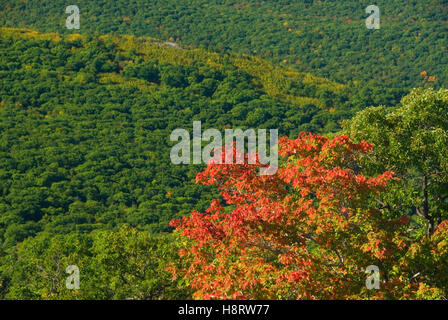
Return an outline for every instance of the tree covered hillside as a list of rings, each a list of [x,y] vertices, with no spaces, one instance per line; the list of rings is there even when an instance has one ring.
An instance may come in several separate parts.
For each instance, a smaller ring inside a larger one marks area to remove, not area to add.
[[[231,299],[447,299],[448,233],[448,152],[448,90],[415,89],[398,103],[397,96],[409,90],[340,83],[241,53],[217,53],[145,37],[112,33],[106,35],[42,33],[33,30],[2,27],[0,37],[0,299],[178,299],[182,298]],[[279,129],[279,170],[273,175],[257,175],[259,164],[173,165],[170,158],[170,133],[179,127],[191,132],[193,121],[202,121],[202,129],[253,128]],[[381,269],[381,290],[366,289],[365,269],[370,264]],[[66,290],[66,266],[75,266],[81,270],[82,286],[75,290]],[[426,87],[438,83],[426,72]],[[383,104],[396,106],[365,107]]]
[[[349,103],[349,90],[343,85],[273,65],[263,60],[239,55],[219,55],[199,49],[191,50],[170,47],[148,38],[105,36],[93,38],[77,35],[42,34],[32,31],[3,28],[0,40],[0,177],[0,240],[7,248],[43,230],[53,233],[86,232],[99,228],[109,228],[125,223],[154,232],[169,231],[168,222],[173,218],[189,214],[193,208],[203,208],[212,195],[207,188],[194,185],[194,178],[201,166],[178,166],[171,164],[169,156],[173,143],[168,139],[172,130],[180,127],[192,131],[192,120],[201,120],[204,128],[278,128],[281,135],[293,136],[302,130],[317,132],[333,132],[339,129],[338,121],[349,117],[357,107]]]
[[[182,1],[172,0],[154,1],[138,0],[94,1],[80,0],[75,3],[81,10],[81,33],[91,34],[96,31],[102,34],[112,32],[176,41],[186,45],[203,46],[214,51],[234,51],[259,56],[277,62],[291,65],[300,71],[307,72],[344,83],[353,80],[373,83],[365,91],[379,86],[389,88],[407,89],[428,84],[438,87],[448,85],[448,56],[447,52],[448,36],[448,0],[417,0],[411,1],[389,0],[368,1],[348,0],[299,1],[279,0],[262,1],[254,0],[194,0]],[[26,1],[0,1],[0,25],[11,27],[28,27],[47,32],[72,33],[65,26],[67,2],[61,0],[49,1],[30,0]],[[380,8],[381,30],[368,30],[365,25],[367,6],[374,4]]]

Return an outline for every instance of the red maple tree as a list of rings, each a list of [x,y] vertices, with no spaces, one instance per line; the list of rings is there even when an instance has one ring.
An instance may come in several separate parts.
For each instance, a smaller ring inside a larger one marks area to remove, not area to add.
[[[396,219],[388,218],[377,208],[373,199],[386,190],[389,182],[394,179],[392,172],[386,172],[376,177],[365,177],[358,163],[359,156],[372,150],[372,145],[364,141],[358,144],[352,143],[347,135],[330,139],[308,133],[302,133],[294,140],[283,138],[279,140],[280,166],[275,174],[262,176],[257,173],[262,164],[219,164],[209,163],[206,169],[197,175],[196,182],[208,185],[217,185],[223,199],[214,199],[205,213],[193,212],[191,216],[170,222],[188,241],[180,253],[186,263],[185,269],[170,268],[172,274],[186,278],[194,290],[194,298],[201,299],[340,299],[363,298],[395,298],[409,288],[401,279],[399,272],[393,272],[395,266],[409,246],[406,236],[406,231],[409,220],[407,216]],[[376,265],[380,269],[382,290],[367,290],[365,268],[370,265]]]

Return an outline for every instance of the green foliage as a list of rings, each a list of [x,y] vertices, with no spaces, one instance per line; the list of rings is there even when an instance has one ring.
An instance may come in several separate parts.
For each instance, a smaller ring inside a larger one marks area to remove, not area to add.
[[[393,171],[400,180],[395,187],[384,201],[384,205],[392,211],[402,211],[407,209],[410,214],[417,214],[425,219],[429,234],[433,233],[439,224],[448,217],[448,119],[447,115],[448,105],[448,90],[416,89],[403,99],[400,106],[394,108],[376,107],[368,108],[360,112],[351,120],[344,124],[345,132],[358,141],[364,139],[374,144],[375,148],[372,155],[364,159],[364,167],[371,175],[388,170]]]
[[[194,185],[194,178],[201,166],[176,166],[171,164],[169,152],[173,143],[169,141],[170,132],[177,128],[191,129],[193,120],[201,120],[205,127],[219,128],[238,127],[279,128],[281,135],[295,135],[299,130],[337,131],[339,119],[347,118],[357,109],[349,104],[344,86],[325,80],[277,67],[259,59],[239,56],[221,56],[201,50],[183,50],[162,46],[143,38],[105,36],[89,40],[85,37],[47,35],[25,30],[3,29],[0,41],[0,95],[1,99],[0,120],[0,191],[0,240],[7,248],[41,231],[61,234],[73,232],[88,233],[96,229],[111,229],[124,223],[156,233],[169,231],[168,221],[190,213],[193,208],[203,208],[212,195],[207,188]],[[316,106],[331,102],[333,111]],[[300,82],[301,86],[291,86]]]
[[[168,225],[169,220],[189,215],[192,210],[204,211],[211,199],[219,196],[207,187],[193,184],[201,166],[174,166],[169,159],[171,131],[179,127],[191,130],[193,120],[201,120],[204,128],[278,128],[281,136],[296,137],[301,130],[330,135],[340,130],[340,123],[361,111],[342,128],[356,141],[365,139],[375,145],[374,152],[361,159],[362,170],[373,176],[390,169],[400,178],[381,199],[368,199],[380,204],[384,212],[396,218],[407,212],[412,218],[410,237],[422,240],[405,255],[413,286],[420,276],[433,287],[442,288],[439,293],[420,287],[420,297],[442,298],[446,289],[446,257],[446,225],[441,221],[448,218],[448,121],[448,94],[446,90],[419,89],[411,92],[397,107],[389,108],[413,86],[436,87],[448,85],[446,4],[443,0],[415,1],[405,4],[390,0],[377,3],[382,9],[382,30],[370,32],[364,26],[364,8],[369,4],[356,1],[242,1],[132,1],[80,1],[82,36],[64,28],[66,3],[58,0],[45,4],[32,0],[1,5],[0,25],[28,27],[69,34],[41,33],[26,29],[0,28],[0,299],[188,299],[191,293],[182,280],[173,280],[166,272],[167,264],[182,264],[177,254],[179,240]],[[66,266],[73,264],[81,269],[81,290],[71,291],[65,288]],[[117,34],[149,35],[179,43],[165,42],[149,38]],[[370,105],[384,106],[359,111]],[[430,257],[438,249],[442,254]],[[227,53],[228,48],[240,53]]]
[[[387,88],[405,89],[425,85],[429,79],[431,84],[438,86],[448,86],[448,56],[447,52],[448,34],[448,6],[446,0],[417,0],[405,2],[398,0],[377,0],[374,4],[379,6],[381,14],[381,30],[368,30],[365,26],[366,15],[365,10],[371,1],[347,0],[342,1],[326,0],[295,1],[285,0],[268,1],[248,0],[196,0],[184,1],[170,0],[136,1],[116,0],[112,4],[105,0],[90,1],[79,0],[75,3],[81,11],[81,28],[78,32],[88,34],[112,32],[140,36],[150,35],[154,38],[179,42],[186,46],[190,45],[220,52],[236,51],[269,59],[275,62],[292,65],[300,71],[307,72],[344,83],[351,81],[362,81],[361,88],[371,81],[370,88],[379,89],[384,92]],[[67,1],[54,0],[44,6],[37,0],[6,2],[0,12],[0,25],[11,27],[30,27],[46,32],[73,33],[65,27]],[[427,72],[428,78],[420,75],[423,70]],[[386,99],[382,93],[377,99]],[[375,104],[385,104],[385,100]]]
[[[188,299],[191,295],[190,291],[185,287],[185,283],[180,280],[172,280],[172,276],[166,271],[168,264],[178,260],[177,254],[178,246],[174,235],[161,235],[153,236],[146,232],[141,232],[123,225],[117,232],[105,231],[94,232],[88,235],[80,235],[74,234],[53,236],[48,233],[41,233],[34,238],[30,238],[6,252],[6,255],[0,258],[0,297],[7,299]],[[76,265],[80,272],[80,290],[67,290],[66,285],[66,279],[69,275],[64,271],[68,265]]]

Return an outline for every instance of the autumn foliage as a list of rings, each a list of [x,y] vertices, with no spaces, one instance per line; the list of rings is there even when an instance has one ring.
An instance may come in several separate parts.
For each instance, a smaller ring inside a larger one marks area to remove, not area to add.
[[[170,222],[188,241],[181,253],[187,267],[180,269],[171,268],[175,277],[181,276],[187,279],[195,292],[194,297],[198,299],[346,299],[369,298],[383,299],[415,297],[419,289],[432,290],[409,280],[410,267],[403,262],[411,244],[406,232],[410,221],[407,216],[392,219],[378,209],[375,200],[395,178],[392,172],[387,172],[375,177],[364,177],[358,161],[359,155],[371,152],[372,145],[364,141],[358,144],[352,143],[347,135],[330,139],[303,132],[295,141],[283,137],[279,142],[279,151],[282,161],[277,173],[271,176],[262,176],[258,174],[259,165],[239,164],[221,165],[209,163],[206,170],[197,175],[196,182],[208,185],[216,185],[221,192],[222,200],[214,199],[205,213],[193,212],[191,216]],[[381,273],[381,290],[367,290],[365,268],[370,265],[378,266]]]

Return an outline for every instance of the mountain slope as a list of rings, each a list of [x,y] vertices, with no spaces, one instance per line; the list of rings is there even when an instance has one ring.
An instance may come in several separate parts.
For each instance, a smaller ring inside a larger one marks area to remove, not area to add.
[[[175,143],[169,141],[170,132],[178,127],[191,131],[193,120],[201,120],[204,128],[278,128],[280,135],[296,136],[299,131],[330,132],[338,130],[338,121],[349,117],[357,108],[351,104],[346,86],[272,64],[261,59],[234,54],[221,55],[200,49],[184,49],[147,38],[107,35],[93,38],[77,35],[42,34],[31,30],[2,28],[0,40],[0,191],[0,238],[5,246],[10,246],[41,231],[56,233],[89,232],[94,229],[111,228],[124,223],[154,232],[169,231],[168,220],[191,213],[192,209],[203,209],[212,195],[208,189],[194,184],[194,178],[201,166],[174,166],[169,159],[170,149]]]
[[[448,86],[448,0],[417,0],[410,2],[395,0],[379,0],[375,2],[354,0],[292,1],[287,0],[273,1],[243,0],[194,0],[182,1],[172,0],[156,1],[134,0],[116,0],[113,5],[106,0],[92,1],[81,0],[76,2],[81,12],[81,33],[99,32],[103,34],[111,32],[155,37],[160,39],[180,41],[185,45],[204,46],[214,51],[232,50],[248,54],[254,54],[278,63],[286,63],[301,71],[305,71],[340,82],[357,81],[371,82],[375,86],[399,88],[410,88],[427,84],[437,86]],[[0,13],[0,25],[11,27],[30,27],[49,32],[72,33],[65,26],[67,3],[61,0],[44,3],[34,0],[23,2],[5,2]],[[365,27],[366,14],[365,9],[372,4],[378,5],[381,15],[381,29],[372,31]]]

